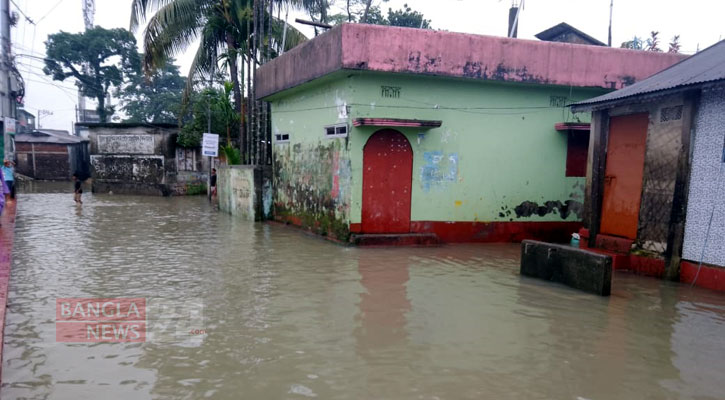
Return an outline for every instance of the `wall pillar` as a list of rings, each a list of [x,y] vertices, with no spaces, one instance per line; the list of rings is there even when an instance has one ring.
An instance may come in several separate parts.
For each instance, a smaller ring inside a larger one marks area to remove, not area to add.
[[[691,145],[693,122],[697,107],[697,102],[700,95],[700,91],[686,92],[684,99],[681,134],[681,140],[682,146],[679,153],[674,193],[665,256],[665,271],[664,278],[668,280],[679,281],[680,275],[680,265],[684,240],[687,199],[689,188]]]
[[[591,129],[591,135],[587,171],[587,179],[585,193],[585,210],[584,221],[590,233],[588,247],[595,247],[596,236],[599,231],[604,185],[604,180],[606,164],[606,155],[609,132],[609,114],[607,110],[593,111]]]

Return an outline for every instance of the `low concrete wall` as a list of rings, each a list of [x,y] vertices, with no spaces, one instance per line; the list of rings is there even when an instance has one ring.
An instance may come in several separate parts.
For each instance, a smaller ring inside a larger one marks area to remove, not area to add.
[[[560,245],[535,241],[525,240],[522,244],[520,274],[526,276],[562,283],[573,288],[604,296],[610,295],[612,274],[612,260],[610,256],[591,252],[565,245]]]
[[[271,176],[271,168],[259,166],[236,166],[221,166],[217,168],[217,196],[220,210],[248,220],[266,220],[271,219],[272,193]]]
[[[217,196],[220,210],[248,220],[255,220],[255,211],[256,197],[254,179],[254,166],[224,166],[217,169]]]

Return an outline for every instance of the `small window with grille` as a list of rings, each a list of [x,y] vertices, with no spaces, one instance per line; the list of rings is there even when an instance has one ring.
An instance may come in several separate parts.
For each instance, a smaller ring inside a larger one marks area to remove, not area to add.
[[[348,137],[348,128],[347,124],[338,124],[325,127],[325,135],[329,138],[333,138]]]
[[[279,133],[275,134],[275,142],[278,143],[288,143],[290,139],[290,134],[288,133]]]
[[[683,105],[671,107],[665,107],[661,109],[660,114],[660,122],[664,122],[675,121],[682,119],[682,115]]]

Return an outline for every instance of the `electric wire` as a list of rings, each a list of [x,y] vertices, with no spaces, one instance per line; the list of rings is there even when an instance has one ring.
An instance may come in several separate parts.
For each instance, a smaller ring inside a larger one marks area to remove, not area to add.
[[[54,6],[49,9],[49,11],[38,20],[37,23],[39,23],[43,20],[55,10],[64,0],[59,0]]]
[[[466,107],[436,106],[426,107],[416,106],[394,105],[375,105],[356,103],[352,103],[347,106],[353,106],[377,108],[403,109],[420,110],[432,110],[455,111],[483,115],[518,115],[535,113],[539,112],[543,112],[566,107],[543,106],[500,107]],[[329,109],[336,109],[340,106],[326,106],[287,110],[278,110],[274,113],[287,113],[311,111]]]
[[[10,0],[10,1],[18,10],[25,18],[29,23],[34,24],[36,23],[18,6],[18,5],[14,0]]]

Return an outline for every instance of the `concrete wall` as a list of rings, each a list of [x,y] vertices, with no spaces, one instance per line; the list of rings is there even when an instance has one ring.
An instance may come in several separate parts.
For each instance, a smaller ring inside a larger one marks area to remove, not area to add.
[[[90,152],[94,192],[105,192],[162,195],[185,194],[195,187],[205,184],[208,162],[199,157],[198,170],[178,171],[176,163],[176,140],[179,128],[156,126],[132,126],[121,124],[99,124],[89,126]],[[199,192],[197,187],[193,192]]]
[[[275,217],[304,225],[345,240],[349,227],[361,223],[362,175],[363,147],[377,127],[352,127],[352,120],[365,117],[443,120],[441,128],[429,129],[398,128],[408,139],[414,151],[411,219],[415,230],[424,230],[454,222],[476,223],[480,222],[577,223],[583,197],[584,177],[566,177],[567,134],[555,131],[554,123],[574,120],[568,109],[551,105],[556,101],[567,103],[601,94],[603,90],[540,85],[466,81],[461,79],[366,72],[350,72],[343,74],[335,74],[289,91],[272,99],[272,133],[290,134],[289,143],[274,143],[275,191]],[[351,126],[349,137],[332,139],[325,136],[323,127],[341,122]],[[472,231],[465,240],[486,240],[486,232]],[[387,97],[381,86],[392,86],[399,89],[399,96]]]
[[[388,75],[365,73],[351,78],[355,88],[351,117],[390,117],[412,119],[443,120],[441,128],[427,130],[406,128],[398,129],[410,140],[414,153],[411,221],[579,221],[578,211],[583,199],[584,177],[566,177],[567,134],[554,130],[555,123],[573,120],[566,108],[549,107],[553,98],[566,98],[567,103],[603,92],[546,86],[470,82],[437,78]],[[378,129],[373,127],[354,128],[351,136],[353,193],[351,223],[361,222],[362,152],[367,139]],[[401,87],[401,95],[399,99],[381,98],[381,84]]]
[[[221,166],[217,168],[217,197],[220,210],[250,221],[271,219],[272,203],[271,169],[262,167],[233,165],[235,166]]]
[[[324,127],[336,123],[350,123],[349,118],[340,115],[340,111],[345,109],[345,103],[352,101],[352,82],[348,79],[326,79],[297,91],[272,103],[272,135],[285,133],[290,135],[289,143],[274,143],[274,214],[277,219],[297,224],[314,230],[321,234],[330,235],[346,241],[349,231],[351,199],[351,168],[350,151],[351,141],[347,138],[329,138],[325,136]]]
[[[683,250],[683,259],[700,263],[704,246],[705,250],[703,263],[725,267],[725,206],[725,166],[723,162],[725,135],[725,91],[724,88],[703,91],[695,121],[693,151],[686,222],[685,239]],[[711,225],[709,235],[707,235],[708,225]]]

